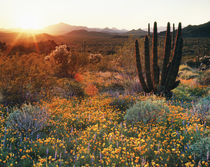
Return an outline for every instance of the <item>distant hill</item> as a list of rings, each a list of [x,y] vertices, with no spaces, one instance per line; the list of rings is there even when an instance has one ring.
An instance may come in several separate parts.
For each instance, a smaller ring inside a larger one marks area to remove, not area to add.
[[[184,28],[183,31],[183,36],[186,37],[210,37],[210,20],[209,22],[199,25],[190,25]]]
[[[63,36],[73,39],[85,39],[83,40],[88,39],[103,38],[109,38],[113,36],[112,34],[103,32],[90,31],[84,30],[75,30],[73,31],[72,31],[64,35]]]
[[[51,25],[47,27],[42,30],[45,34],[46,33],[54,35],[60,35],[65,34],[72,31],[77,30],[85,29],[88,27],[80,26],[73,26],[68,24],[62,23],[57,24]]]
[[[131,35],[139,36],[143,36],[147,34],[147,31],[145,31],[141,29],[136,29],[138,30],[133,29],[133,30],[127,32],[126,34]]]
[[[208,22],[203,24],[197,25],[189,25],[186,27],[182,29],[182,33],[183,37],[210,37],[210,21]],[[167,31],[163,31],[159,33],[159,34],[164,36],[166,32]]]
[[[57,24],[51,25],[43,29],[42,32],[47,33],[54,35],[61,35],[77,30],[82,30],[98,32],[113,33],[124,33],[128,31],[124,29],[122,30],[120,30],[116,28],[108,28],[108,27],[103,29],[101,28],[90,28],[83,26],[76,26],[63,23],[61,23]]]

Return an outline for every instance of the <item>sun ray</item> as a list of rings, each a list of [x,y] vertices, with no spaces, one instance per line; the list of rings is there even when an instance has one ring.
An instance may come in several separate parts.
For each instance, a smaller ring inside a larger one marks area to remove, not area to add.
[[[6,51],[5,55],[7,56],[11,51],[17,42],[23,34],[23,32],[22,32],[18,33],[18,34],[11,44],[9,46],[7,50]]]
[[[33,39],[33,43],[35,46],[37,52],[40,53],[40,51],[36,37],[36,34],[31,34]]]

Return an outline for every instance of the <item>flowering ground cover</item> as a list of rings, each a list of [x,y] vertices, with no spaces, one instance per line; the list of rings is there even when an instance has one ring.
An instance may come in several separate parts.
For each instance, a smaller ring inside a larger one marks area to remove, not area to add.
[[[122,110],[119,105],[123,105],[123,103],[113,105],[114,98],[107,95],[95,96],[82,99],[71,99],[69,100],[56,98],[50,102],[42,101],[39,105],[40,109],[44,107],[48,113],[36,120],[32,117],[26,116],[28,120],[32,118],[31,129],[23,128],[20,124],[25,122],[16,122],[16,129],[11,128],[12,120],[19,116],[9,117],[9,109],[1,105],[0,114],[0,139],[1,143],[0,148],[0,166],[187,166],[208,166],[209,152],[209,140],[206,140],[207,144],[205,142],[201,153],[196,152],[196,144],[203,139],[208,139],[209,127],[207,124],[202,124],[197,114],[190,110],[163,100],[163,105],[167,107],[169,111],[162,109],[160,115],[154,115],[148,122],[138,121],[132,122],[125,119],[126,110]],[[118,97],[121,101],[125,100],[131,104],[150,99],[152,103],[162,98],[136,95],[137,96],[126,96]],[[36,132],[32,132],[37,125],[42,126]],[[40,120],[44,118],[46,120],[44,124]]]

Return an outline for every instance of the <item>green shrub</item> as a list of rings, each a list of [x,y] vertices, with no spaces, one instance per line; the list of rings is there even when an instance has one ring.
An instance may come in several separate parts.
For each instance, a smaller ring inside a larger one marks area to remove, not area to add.
[[[173,94],[174,94],[173,98],[179,101],[184,101],[188,102],[191,101],[195,101],[199,98],[202,97],[208,93],[208,90],[203,88],[204,87],[192,87],[180,84],[177,88],[173,90]]]
[[[11,129],[16,130],[23,135],[30,136],[32,136],[43,130],[47,125],[49,116],[46,109],[45,108],[41,108],[37,106],[33,106],[30,104],[25,104],[20,108],[14,108],[12,113],[10,113],[10,114],[7,121],[7,127],[8,125]]]
[[[199,160],[200,161],[207,161],[207,163],[209,159],[208,159],[209,157],[208,156],[210,149],[210,137],[205,137],[207,138],[202,138],[202,139],[198,141],[194,144],[190,146],[190,150],[191,154],[195,156],[195,160],[198,165]]]
[[[157,101],[151,101],[149,98],[149,100],[137,102],[137,103],[127,110],[127,112],[124,118],[126,120],[130,122],[136,122],[141,121],[145,123],[147,123],[151,121],[158,121],[165,116],[164,112],[169,112],[169,108],[168,107],[164,105],[164,102],[159,100]]]

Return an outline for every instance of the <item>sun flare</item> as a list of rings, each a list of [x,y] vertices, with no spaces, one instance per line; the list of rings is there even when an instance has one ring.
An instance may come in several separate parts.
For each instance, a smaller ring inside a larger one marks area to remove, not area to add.
[[[17,20],[17,27],[18,27],[24,30],[37,30],[42,28],[38,21],[35,17],[33,17],[30,15],[26,15],[24,16],[23,16],[18,19]]]

